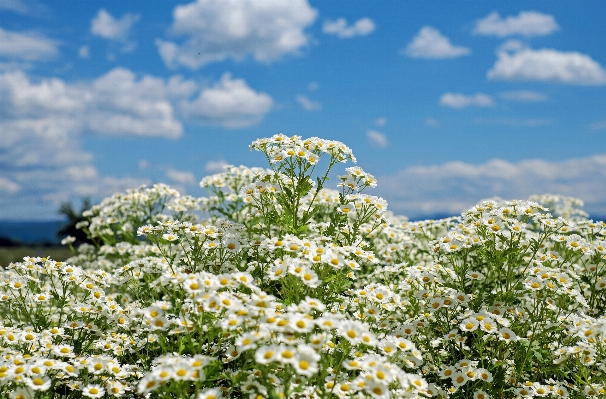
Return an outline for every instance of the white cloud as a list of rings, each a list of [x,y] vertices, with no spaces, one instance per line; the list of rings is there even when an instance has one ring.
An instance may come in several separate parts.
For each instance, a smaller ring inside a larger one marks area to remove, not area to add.
[[[75,196],[92,196],[99,199],[120,191],[151,182],[146,179],[139,179],[126,176],[103,176],[93,165],[93,153],[82,150],[81,135],[86,133],[144,136],[179,137],[184,129],[174,113],[174,104],[188,99],[200,90],[197,84],[179,76],[163,79],[147,75],[137,76],[126,68],[116,68],[94,80],[71,83],[55,78],[35,80],[22,71],[0,72],[0,169],[3,173],[0,182],[0,208],[0,218],[47,218],[55,212],[61,202]],[[193,181],[187,175],[178,171],[168,171],[169,175],[183,183]],[[149,163],[140,162],[140,167],[144,169]],[[244,97],[247,106],[251,99]]]
[[[93,154],[82,150],[77,130],[72,121],[64,117],[49,115],[44,117],[26,117],[16,120],[0,120],[0,130],[4,139],[0,142],[0,169],[3,175],[0,179],[0,191],[6,191],[10,195],[0,195],[0,218],[25,219],[46,219],[55,213],[61,202],[75,196],[92,196],[99,199],[117,192],[150,182],[142,179],[134,179],[127,176],[122,177],[102,176],[92,164]]]
[[[6,178],[0,176],[0,192],[3,192],[7,194],[12,194],[16,193],[21,190],[21,186],[18,184]]]
[[[22,71],[6,72],[0,76],[0,120],[6,123],[17,124],[24,129],[50,130],[60,132],[68,130],[77,134],[88,131],[100,134],[142,136],[155,136],[178,139],[183,133],[183,125],[178,116],[183,116],[192,120],[232,128],[246,127],[258,123],[272,109],[273,101],[268,94],[254,91],[241,79],[234,79],[227,73],[214,86],[200,89],[196,83],[179,76],[174,76],[167,79],[146,75],[139,77],[127,68],[116,68],[92,81],[73,84],[55,78],[32,82]],[[183,115],[177,115],[175,107],[178,103]],[[195,93],[199,93],[194,99],[190,100]]]
[[[490,119],[492,118],[478,118],[473,121],[478,124],[495,125],[501,125],[521,127],[529,127],[546,126],[552,124],[554,120],[547,118],[530,118],[526,119],[510,118]]]
[[[449,39],[441,34],[440,31],[430,26],[424,26],[413,39],[406,48],[400,52],[414,58],[436,59],[453,58],[470,54],[471,50],[465,47],[452,45]]]
[[[186,66],[191,69],[196,69],[206,64],[231,58],[239,61],[251,54],[259,62],[271,62],[287,54],[296,54],[309,43],[309,36],[303,31],[314,22],[318,12],[310,6],[306,0],[266,0],[262,1],[250,0],[200,0],[196,2],[177,6],[173,11],[172,34],[186,37],[182,43],[157,39],[156,44],[163,60],[168,67]]]
[[[127,13],[122,18],[118,19],[115,18],[104,9],[101,9],[93,19],[91,22],[91,32],[95,35],[106,39],[120,41],[126,41],[132,27],[141,17],[138,15]]]
[[[314,91],[318,89],[319,89],[320,85],[316,82],[310,82],[308,85],[307,89],[310,91]]]
[[[595,183],[606,181],[606,153],[589,157],[552,162],[538,159],[512,163],[504,160],[496,159],[477,165],[456,161],[439,165],[410,167],[390,176],[378,177],[379,186],[376,190],[387,199],[391,210],[411,216],[431,215],[437,213],[459,214],[483,199],[496,196],[506,199],[526,199],[533,194],[553,193],[582,199],[585,203],[585,210],[590,213],[604,214],[606,210],[606,185]]]
[[[604,120],[598,121],[590,124],[589,127],[592,130],[606,130],[606,119]]]
[[[534,11],[522,11],[516,16],[512,16],[502,19],[497,12],[493,12],[484,18],[477,21],[476,26],[473,32],[475,34],[503,37],[511,35],[520,35],[528,37],[548,35],[559,29],[554,17],[550,15],[541,13]]]
[[[78,54],[80,58],[86,59],[90,58],[90,50],[89,46],[81,46],[78,51]]]
[[[471,96],[467,96],[463,94],[457,93],[446,93],[441,96],[439,101],[440,105],[446,106],[459,109],[464,108],[469,106],[488,107],[494,106],[494,102],[491,97],[485,94],[481,93],[477,93]]]
[[[374,145],[380,147],[386,147],[388,143],[386,136],[382,133],[374,130],[368,130],[367,133],[367,137],[370,142]]]
[[[310,111],[317,111],[321,109],[321,103],[317,101],[312,100],[307,97],[303,95],[298,95],[296,98],[297,101],[305,110]]]
[[[500,94],[500,98],[502,98],[506,100],[524,102],[543,102],[548,100],[548,97],[544,94],[540,92],[532,91],[526,91],[520,90],[522,91],[510,91],[504,92]]]
[[[102,176],[93,164],[93,153],[82,149],[81,136],[86,133],[177,138],[182,134],[183,127],[174,110],[174,105],[192,98],[200,89],[196,83],[178,76],[165,79],[148,75],[138,76],[126,68],[116,68],[93,80],[71,83],[57,78],[33,79],[20,69],[0,73],[0,171],[0,194],[0,218],[47,218],[55,212],[61,202],[76,196],[92,196],[98,199],[126,189],[149,183],[149,179],[140,179],[127,176]],[[272,98],[263,93],[256,93],[241,80],[232,79],[225,74],[223,80],[213,87],[202,90],[200,97],[212,106],[203,110],[210,119],[228,126],[236,126],[250,123],[260,119],[271,106]],[[192,181],[185,174],[171,173],[171,177],[185,181]],[[141,162],[140,167],[145,168],[149,163]]]
[[[348,26],[346,19],[340,18],[334,21],[325,21],[323,28],[324,33],[338,36],[340,38],[351,38],[357,36],[366,36],[373,32],[375,28],[374,22],[369,18],[364,17],[358,20],[352,25]]]
[[[50,59],[54,57],[58,54],[58,42],[35,33],[29,32],[25,33],[13,32],[0,28],[0,57],[29,61]]]
[[[375,120],[375,125],[380,127],[385,126],[387,122],[387,118],[385,117],[380,117]]]
[[[49,14],[50,10],[46,5],[42,4],[35,0],[0,0],[0,11],[8,11],[16,13],[21,15],[25,15],[38,17],[42,17]]]
[[[181,110],[188,118],[207,124],[212,124],[230,128],[236,128],[247,127],[259,123],[272,108],[273,100],[268,94],[252,90],[243,79],[233,79],[229,73],[225,73],[213,87],[203,89],[198,97],[190,102],[184,100],[181,104]]]
[[[170,100],[172,96],[170,81],[166,82],[162,79],[147,75],[138,80],[133,72],[125,68],[115,68],[93,82],[91,92],[92,112],[88,121],[90,129],[100,134],[127,134],[141,136],[162,136],[172,138],[180,137],[183,131],[182,125],[176,118],[174,114],[174,108]]]
[[[497,52],[498,58],[492,69],[487,72],[488,79],[513,80],[528,80],[551,81],[570,84],[589,85],[606,85],[606,71],[596,62],[590,56],[576,52],[564,52],[553,49],[544,49],[534,50],[526,47],[515,41],[508,41]]]
[[[188,171],[182,171],[176,170],[172,168],[168,168],[166,172],[166,176],[174,182],[184,185],[193,185],[197,182],[193,173]]]
[[[441,126],[440,122],[435,119],[436,118],[430,117],[426,119],[425,122],[426,125],[432,127],[437,127]]]
[[[22,71],[8,72],[0,75],[0,107],[3,117],[1,122],[22,129],[28,129],[40,131],[55,131],[60,135],[65,131],[77,133],[91,131],[101,134],[178,137],[182,134],[182,125],[175,117],[171,97],[179,87],[187,84],[174,77],[168,81],[147,75],[139,79],[130,70],[123,68],[115,68],[97,79],[87,83],[70,84],[60,79],[44,79],[39,82],[32,82]]]
[[[26,14],[29,12],[29,8],[25,2],[21,0],[0,0],[0,9],[2,10],[6,10],[14,12],[20,14]]]
[[[208,161],[204,167],[204,171],[210,173],[220,173],[225,171],[224,167],[228,165],[227,161],[222,160],[218,160],[220,161]]]

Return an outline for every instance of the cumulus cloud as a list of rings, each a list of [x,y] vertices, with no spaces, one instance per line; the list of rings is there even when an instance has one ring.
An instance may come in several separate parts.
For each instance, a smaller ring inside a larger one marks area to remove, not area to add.
[[[192,3],[177,6],[173,13],[172,35],[185,37],[181,43],[157,39],[156,44],[163,60],[168,67],[174,68],[180,66],[196,69],[206,64],[231,58],[240,61],[251,53],[258,62],[271,62],[287,54],[296,54],[309,43],[309,36],[303,31],[314,22],[318,12],[310,6],[306,0],[293,0],[289,1],[275,0],[258,1],[254,0],[199,0]]]
[[[321,109],[321,103],[317,101],[312,100],[307,97],[303,95],[298,95],[296,98],[297,101],[305,110],[310,111],[317,111]]]
[[[198,97],[192,101],[182,101],[181,106],[182,113],[191,119],[206,124],[218,125],[229,128],[238,128],[251,126],[260,122],[271,109],[273,104],[273,99],[266,93],[253,91],[243,79],[233,79],[229,73],[225,73],[214,86],[203,89]]]
[[[452,45],[448,38],[442,35],[440,31],[430,26],[424,26],[413,39],[406,48],[400,52],[413,58],[435,59],[454,58],[470,54],[471,50],[465,47]]]
[[[81,138],[83,133],[178,138],[184,129],[175,112],[175,104],[188,100],[201,91],[198,85],[179,76],[164,79],[148,75],[138,76],[126,68],[116,68],[94,80],[70,83],[58,78],[35,80],[22,71],[0,72],[0,169],[2,173],[0,180],[0,218],[45,218],[57,209],[60,203],[74,196],[106,197],[115,192],[150,183],[148,179],[140,179],[127,176],[102,176],[93,164],[93,153],[82,149]],[[211,106],[203,109],[211,119],[228,126],[249,123],[259,117],[259,100],[262,107],[271,106],[271,97],[253,91],[241,80],[235,80],[226,75],[223,80],[213,87],[202,90],[199,98]],[[192,184],[193,176],[171,169],[166,172],[168,177],[182,184]],[[142,170],[149,165],[145,160],[138,164]],[[224,114],[216,114],[218,108]]]
[[[54,40],[45,37],[39,34],[30,32],[13,32],[0,28],[0,57],[11,59],[30,61],[49,59],[55,57],[58,53],[58,42]]]
[[[93,19],[91,22],[91,32],[95,35],[106,39],[118,41],[126,41],[132,27],[141,17],[138,15],[127,13],[119,19],[115,18],[104,9],[101,9]]]
[[[492,98],[485,94],[481,93],[477,93],[474,95],[468,96],[463,94],[457,93],[445,93],[440,97],[439,104],[445,106],[460,109],[470,106],[487,107],[494,106],[494,102]]]
[[[137,179],[126,176],[102,176],[92,164],[93,154],[83,150],[76,130],[70,122],[60,118],[47,117],[43,119],[26,118],[22,120],[0,122],[3,139],[0,145],[0,169],[3,175],[0,179],[0,192],[4,191],[4,195],[0,195],[0,219],[45,219],[56,212],[61,202],[75,196],[90,196],[96,198],[106,197],[115,192],[149,183],[147,179]]]
[[[325,21],[323,28],[324,33],[337,36],[340,38],[351,38],[357,36],[367,36],[375,30],[375,23],[369,18],[364,17],[358,20],[353,24],[348,26],[346,19],[340,18],[334,21]]]
[[[503,99],[511,101],[526,102],[543,102],[548,100],[548,97],[544,93],[533,91],[527,91],[521,90],[519,91],[509,91],[501,93],[499,97]]]
[[[533,194],[553,193],[582,199],[585,203],[585,210],[590,213],[604,214],[606,210],[606,185],[595,183],[606,181],[606,153],[589,157],[552,162],[538,159],[516,162],[494,159],[482,164],[472,164],[461,162],[450,162],[438,165],[409,167],[391,176],[378,177],[378,194],[388,199],[390,210],[414,217],[439,213],[459,214],[483,199],[496,196],[506,199],[526,199]]]
[[[374,145],[380,147],[386,147],[388,143],[386,136],[382,133],[378,131],[374,130],[368,130],[367,133],[367,137],[370,142]]]
[[[95,80],[92,85],[91,108],[88,125],[91,130],[103,134],[126,134],[142,136],[162,136],[172,138],[180,137],[183,131],[182,124],[176,118],[174,114],[174,108],[170,100],[175,83],[171,87],[171,81],[166,82],[162,79],[147,75],[138,80],[133,72],[125,68],[116,68]]]
[[[137,43],[134,41],[128,39],[133,25],[139,21],[140,17],[138,14],[132,14],[128,13],[124,15],[119,19],[115,18],[105,10],[101,9],[93,19],[91,22],[91,32],[95,35],[109,40],[115,43],[120,43],[121,46],[120,51],[124,53],[129,53],[136,49]],[[115,60],[116,56],[112,51],[107,56],[110,61]]]
[[[171,98],[176,95],[191,94],[196,85],[192,82],[185,82],[177,76],[167,80],[146,75],[139,79],[130,70],[123,68],[115,68],[104,75],[88,83],[71,84],[57,78],[45,79],[35,83],[22,71],[7,72],[0,75],[0,112],[2,116],[2,123],[21,129],[55,131],[59,134],[64,131],[78,133],[89,131],[101,134],[148,136],[179,137],[182,133],[182,125],[175,117]]]
[[[606,85],[606,70],[597,62],[587,55],[576,52],[565,52],[552,49],[543,49],[535,50],[528,48],[516,41],[508,41],[497,52],[498,58],[493,67],[487,74],[489,79],[502,80],[527,80],[550,81],[569,84],[588,85]]]
[[[122,176],[102,176],[92,163],[93,153],[82,150],[81,137],[83,132],[177,137],[182,131],[181,124],[164,109],[170,105],[171,96],[186,92],[187,82],[177,77],[167,80],[146,76],[139,79],[130,71],[122,68],[117,68],[92,81],[73,84],[54,78],[34,81],[21,71],[0,73],[0,129],[2,136],[0,143],[0,169],[2,173],[0,189],[5,195],[0,195],[0,218],[46,218],[58,208],[59,204],[73,196],[89,196],[101,198],[126,189],[149,183],[149,180]]]
[[[504,19],[496,12],[493,12],[484,18],[477,21],[473,33],[480,35],[485,35],[503,37],[511,35],[520,35],[528,37],[549,35],[560,28],[552,15],[545,14],[534,11],[522,11],[516,16],[510,16]]]
[[[32,82],[23,71],[0,73],[0,116],[4,122],[26,126],[30,129],[48,129],[60,131],[68,130],[76,133],[89,132],[112,135],[155,136],[175,139],[183,134],[183,126],[180,117],[199,122],[232,128],[247,127],[259,122],[271,109],[273,101],[269,94],[254,91],[241,79],[232,79],[231,75],[226,74],[213,86],[200,89],[195,82],[176,76],[165,79],[147,75],[139,77],[128,69],[118,67],[92,81],[73,84],[55,78]]]

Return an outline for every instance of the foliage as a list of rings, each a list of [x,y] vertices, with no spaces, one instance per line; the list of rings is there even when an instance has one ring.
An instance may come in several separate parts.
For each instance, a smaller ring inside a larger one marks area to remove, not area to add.
[[[373,176],[354,166],[338,179],[337,190],[325,188],[331,169],[341,162],[356,161],[350,149],[340,142],[278,135],[253,142],[251,148],[266,155],[269,169],[227,166],[225,172],[201,180],[211,196],[202,198],[187,197],[164,185],[137,188],[108,198],[83,213],[89,223],[80,225],[96,245],[82,244],[66,263],[38,257],[11,264],[0,279],[1,325],[0,395],[21,398],[138,397],[161,398],[423,398],[599,397],[604,395],[606,328],[606,223],[587,221],[577,200],[555,196],[538,196],[522,201],[485,200],[459,217],[413,223],[387,212],[385,200],[361,192],[377,184]],[[320,174],[315,169],[321,164],[328,165]]]
[[[91,239],[81,227],[87,226],[88,219],[82,214],[91,207],[92,203],[90,197],[86,197],[82,199],[81,211],[76,211],[73,204],[70,201],[61,203],[58,213],[64,215],[66,218],[66,224],[61,227],[57,232],[57,236],[63,239],[68,236],[67,242],[76,246],[78,246],[83,243],[94,244]]]

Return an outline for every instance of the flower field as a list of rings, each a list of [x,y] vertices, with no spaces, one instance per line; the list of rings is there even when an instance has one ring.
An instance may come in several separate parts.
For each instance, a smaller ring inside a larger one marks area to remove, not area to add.
[[[325,187],[334,168],[355,159],[350,149],[338,141],[279,135],[254,141],[250,147],[266,156],[268,168],[227,167],[223,173],[206,177],[199,183],[209,191],[209,197],[184,196],[164,184],[138,188],[107,198],[84,213],[90,220],[80,225],[97,245],[82,244],[66,262],[31,256],[0,271],[0,398],[82,398],[272,398],[577,398],[606,397],[606,223],[588,220],[579,200],[552,195],[539,195],[516,201],[484,200],[458,217],[414,222],[388,212],[386,200],[365,193],[377,184],[373,176],[358,167],[347,167],[332,188]]]

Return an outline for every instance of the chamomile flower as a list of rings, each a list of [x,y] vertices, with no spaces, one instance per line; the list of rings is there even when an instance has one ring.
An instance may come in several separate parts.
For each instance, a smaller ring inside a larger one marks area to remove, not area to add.
[[[82,395],[93,399],[100,398],[104,396],[105,394],[105,389],[99,385],[97,384],[90,384],[88,385],[82,389]]]
[[[255,362],[262,364],[268,364],[278,359],[278,357],[280,348],[272,345],[267,345],[269,346],[264,346],[259,348],[255,353]]]
[[[459,328],[463,331],[470,332],[474,331],[479,327],[480,323],[477,319],[472,317],[469,317],[465,319],[459,324]]]
[[[203,391],[198,394],[197,399],[219,399],[223,398],[223,394],[219,388],[211,388]]]
[[[480,329],[486,332],[491,333],[496,333],[498,328],[498,326],[495,321],[490,318],[484,318],[483,320],[479,322],[479,325]]]
[[[469,382],[469,378],[466,373],[460,370],[456,370],[451,376],[451,381],[453,385],[453,386],[458,387],[462,386],[467,383],[468,380]]]
[[[162,238],[167,241],[171,242],[179,240],[179,236],[175,234],[171,233],[166,233],[164,234],[163,234]]]
[[[504,341],[507,342],[516,341],[518,338],[516,334],[510,329],[506,327],[502,328],[498,330],[498,335],[499,339]]]
[[[479,389],[474,392],[474,394],[473,399],[489,399],[490,397],[488,393],[480,389]]]
[[[288,323],[291,329],[296,332],[301,333],[306,333],[312,331],[315,326],[313,319],[310,315],[306,314],[300,314],[296,313],[298,314],[293,314],[288,316]]]
[[[387,385],[381,382],[376,381],[373,379],[369,379],[366,383],[364,387],[364,391],[368,393],[371,397],[380,399],[383,398],[387,398],[391,397],[389,389]]]
[[[318,362],[320,359],[320,355],[311,347],[306,345],[302,345],[297,348],[295,359],[290,362],[294,367],[297,373],[305,376],[310,377],[318,372]]]

